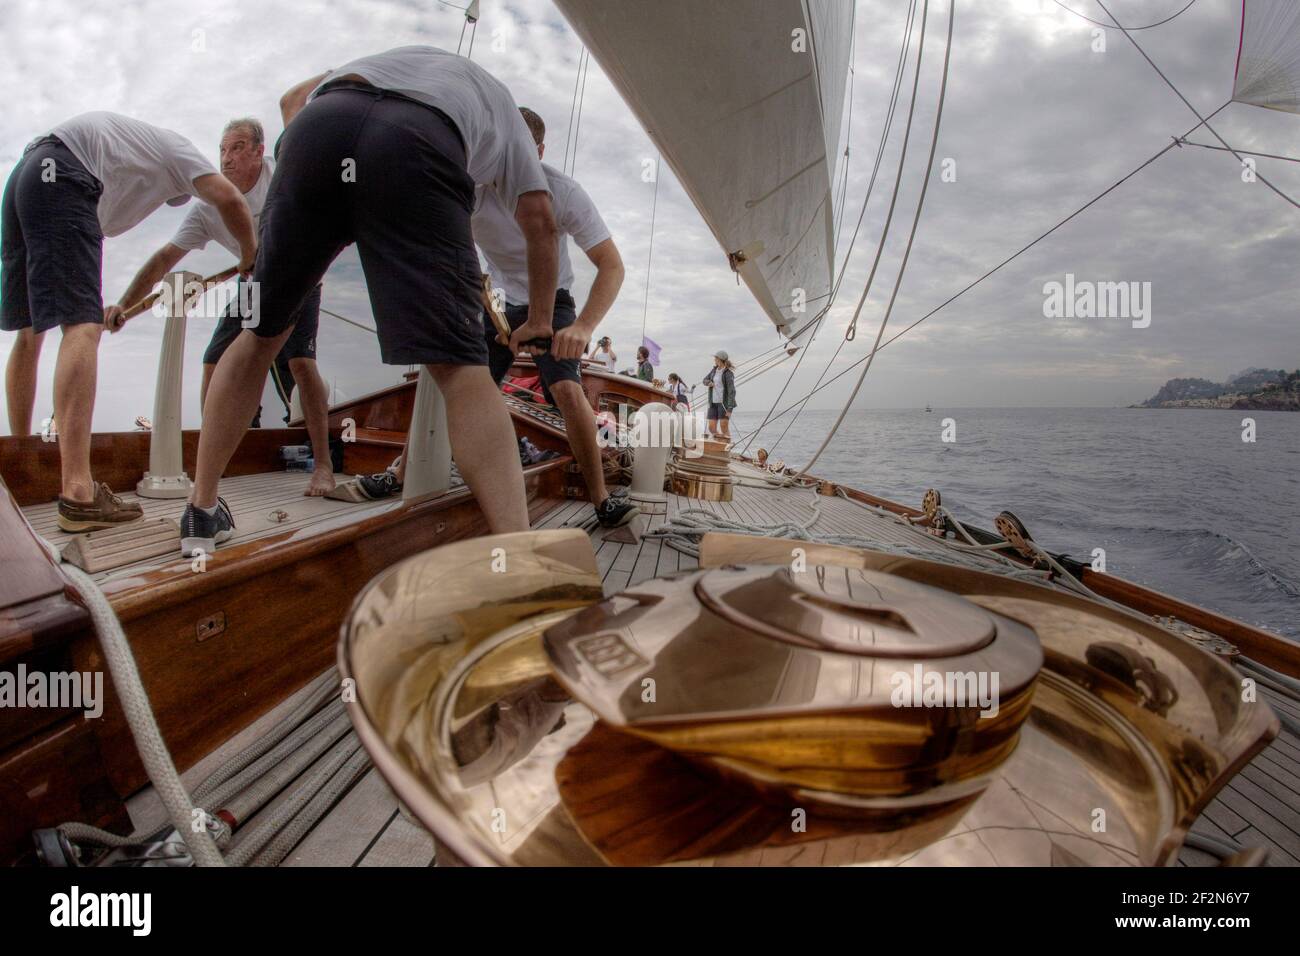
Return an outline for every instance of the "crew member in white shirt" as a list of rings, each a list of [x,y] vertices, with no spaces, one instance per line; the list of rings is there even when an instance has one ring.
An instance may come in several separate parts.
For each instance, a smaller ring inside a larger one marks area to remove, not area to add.
[[[612,305],[625,275],[620,254],[594,203],[578,182],[548,164],[542,164],[551,192],[555,218],[560,232],[558,277],[552,331],[575,329],[586,343]],[[567,438],[583,474],[598,520],[605,527],[620,527],[638,514],[638,509],[624,500],[609,497],[605,483],[594,414],[581,386],[580,357],[560,359],[546,351],[534,356],[546,400],[558,407],[564,418]],[[474,239],[504,297],[506,317],[512,329],[522,327],[529,317],[529,281],[526,240],[522,232],[493,189],[479,186],[472,221]],[[566,238],[571,237],[598,269],[581,315],[570,292],[574,279]],[[496,326],[485,315],[483,326],[493,380],[499,385],[515,359],[515,351],[498,343]],[[406,455],[395,469],[359,478],[362,493],[374,499],[401,490]],[[522,113],[535,142],[539,160],[544,154],[545,124],[533,110],[522,108]]]
[[[292,387],[298,387],[305,421],[314,454],[315,469],[303,494],[310,496],[322,496],[335,487],[329,448],[328,413],[328,390],[318,370],[315,356],[321,294],[319,284],[303,301],[294,319],[293,329],[272,366],[275,385],[287,407]],[[260,218],[274,168],[266,156],[263,126],[256,118],[246,117],[229,121],[223,132],[220,145],[221,172],[242,192],[256,223]],[[238,245],[213,208],[202,204],[189,212],[175,235],[146,261],[123,296],[123,301],[136,301],[145,295],[191,251],[203,249],[212,240],[238,256]],[[237,306],[240,300],[237,295],[217,324],[203,358],[201,389],[201,408],[205,409],[210,380],[222,355],[242,330],[242,317]],[[285,125],[293,117],[285,115]]]
[[[61,464],[61,493],[58,506],[58,522],[63,531],[78,532],[119,525],[143,517],[138,504],[125,502],[91,476],[90,435],[95,398],[99,339],[106,326],[120,325],[121,315],[134,301],[126,298],[105,308],[101,295],[103,238],[124,234],[165,203],[178,207],[194,196],[213,206],[238,246],[240,272],[252,270],[258,244],[251,215],[241,192],[212,166],[186,137],[113,112],[90,112],[69,119],[30,144],[6,184],[0,218],[2,273],[0,277],[0,329],[18,332],[5,373],[11,433],[22,435],[30,433],[39,353],[44,332],[60,326],[62,333],[54,380],[54,409]]]
[[[290,333],[293,315],[342,249],[355,241],[367,282],[383,362],[394,365],[425,364],[444,397],[453,457],[494,534],[529,529],[525,488],[511,418],[489,372],[481,322],[481,275],[469,225],[476,184],[490,185],[518,223],[528,246],[530,318],[513,336],[514,345],[551,335],[559,243],[547,183],[530,134],[507,88],[476,63],[430,46],[407,46],[355,60],[299,86],[313,86],[308,102],[285,130],[260,229],[262,249],[252,278],[261,283],[258,313],[224,354],[213,376],[198,451],[194,492],[181,522],[182,552],[208,551],[233,535],[234,518],[218,495],[218,481],[252,417],[267,367]],[[554,334],[550,351],[563,358],[579,356],[586,339],[566,330]]]

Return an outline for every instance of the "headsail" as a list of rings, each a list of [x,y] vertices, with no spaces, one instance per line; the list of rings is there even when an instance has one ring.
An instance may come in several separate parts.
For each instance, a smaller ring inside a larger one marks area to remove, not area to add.
[[[558,6],[651,136],[739,273],[776,326],[787,336],[803,315],[811,319],[830,292],[834,260],[834,187],[855,6],[842,0],[751,0],[719,4],[685,0],[557,0]],[[794,310],[800,288],[807,306],[803,314]]]
[[[1300,114],[1300,4],[1295,0],[1243,0],[1241,36],[1233,94],[1234,101]]]

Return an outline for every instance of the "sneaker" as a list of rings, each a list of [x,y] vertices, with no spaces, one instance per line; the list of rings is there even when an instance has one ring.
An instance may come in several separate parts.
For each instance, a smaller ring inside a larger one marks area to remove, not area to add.
[[[366,476],[358,476],[357,484],[363,496],[370,500],[378,500],[402,492],[403,486],[393,471],[386,471]]]
[[[127,502],[114,493],[104,483],[94,482],[92,501],[88,503],[74,501],[60,496],[58,500],[57,519],[59,528],[66,533],[80,533],[119,526],[143,519],[142,507],[136,502]]]
[[[623,499],[608,497],[595,510],[600,525],[605,528],[616,528],[627,524],[639,514],[639,508]]]
[[[208,554],[215,551],[216,545],[233,537],[235,526],[232,515],[224,499],[218,497],[215,513],[211,515],[191,504],[187,505],[181,520],[181,552],[187,557],[192,557],[196,548]]]
[[[521,465],[528,466],[560,457],[559,453],[552,450],[542,450],[532,443],[530,439],[524,437],[518,439],[518,443]]]

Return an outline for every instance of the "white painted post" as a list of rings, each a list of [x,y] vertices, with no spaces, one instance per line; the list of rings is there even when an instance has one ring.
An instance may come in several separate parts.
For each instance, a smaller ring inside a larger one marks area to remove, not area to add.
[[[406,467],[402,499],[407,501],[448,491],[451,484],[451,454],[444,398],[426,368],[422,366],[419,373],[408,439]]]
[[[633,466],[629,500],[637,505],[643,514],[667,514],[667,500],[664,489],[666,467],[672,446],[680,441],[680,416],[663,403],[655,402],[643,406],[633,415],[632,423]]]
[[[195,281],[202,287],[203,277],[191,272],[169,273],[163,280],[169,290],[170,315],[165,319],[155,394],[155,401],[151,434],[149,469],[137,485],[137,494],[144,498],[164,499],[187,498],[192,490],[192,482],[183,470],[181,413],[184,348],[186,325],[186,298],[184,288]]]

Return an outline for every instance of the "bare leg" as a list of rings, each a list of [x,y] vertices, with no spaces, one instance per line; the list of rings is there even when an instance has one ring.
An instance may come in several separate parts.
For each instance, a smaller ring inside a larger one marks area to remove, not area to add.
[[[335,486],[330,455],[328,421],[328,390],[319,373],[315,359],[302,357],[289,360],[289,366],[300,395],[300,401],[313,450],[315,469],[309,484],[304,494],[308,496],[323,496]]]
[[[194,486],[191,503],[199,507],[210,508],[216,505],[219,479],[247,430],[259,402],[266,374],[271,362],[292,330],[292,326],[275,338],[262,338],[248,330],[242,331],[223,355],[212,376],[209,395],[213,402],[213,411],[205,416],[200,435]]]
[[[492,534],[529,530],[526,494],[512,421],[499,391],[485,366],[431,365],[426,366],[444,396],[453,456],[461,473],[483,512]]]
[[[608,496],[603,474],[603,468],[593,412],[580,385],[570,381],[560,381],[551,386],[551,392],[565,420],[566,433],[570,446],[581,469],[593,504],[600,505]]]
[[[103,326],[100,322],[63,326],[54,380],[54,407],[61,461],[62,497],[79,502],[90,502],[93,498],[89,453],[91,428],[96,391],[97,365],[97,350]]]
[[[718,436],[724,440],[729,440],[730,436],[729,429],[729,415],[726,417],[721,417],[717,420]]]
[[[212,377],[217,366],[214,364],[208,364],[204,363],[202,367],[200,409],[202,415],[206,405],[206,399]]]
[[[37,334],[29,327],[19,331],[13,343],[6,370],[6,395],[10,433],[14,436],[26,436],[31,434],[31,425],[36,392],[39,356],[45,333]]]
[[[404,484],[406,468],[407,454],[409,443],[409,435],[407,441],[404,443],[402,451],[399,457],[396,471],[396,475],[398,482]]]

